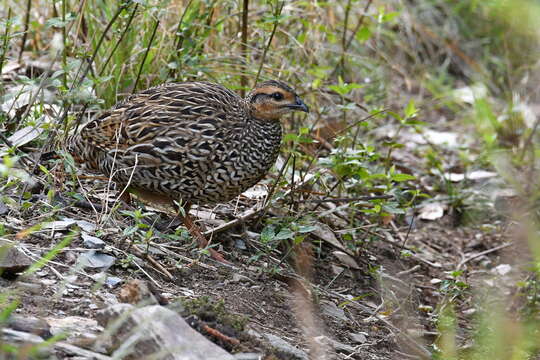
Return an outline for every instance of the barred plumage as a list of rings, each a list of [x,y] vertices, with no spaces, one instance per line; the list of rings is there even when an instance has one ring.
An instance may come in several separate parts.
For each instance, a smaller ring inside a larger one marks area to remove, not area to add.
[[[223,86],[207,82],[170,83],[151,88],[127,98],[85,125],[77,134],[69,138],[67,146],[77,161],[81,162],[112,177],[114,181],[132,188],[186,203],[206,204],[227,201],[255,184],[265,175],[278,156],[282,133],[279,117],[294,110],[308,111],[307,107],[289,86],[279,81],[267,81],[257,86],[243,99]]]

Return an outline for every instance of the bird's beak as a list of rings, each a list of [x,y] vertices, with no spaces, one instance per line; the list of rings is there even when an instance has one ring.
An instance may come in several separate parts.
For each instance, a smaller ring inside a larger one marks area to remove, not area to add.
[[[295,103],[296,104],[293,104],[287,105],[287,107],[293,110],[297,110],[302,111],[308,113],[309,111],[309,110],[308,106],[304,103],[300,97],[296,96]]]

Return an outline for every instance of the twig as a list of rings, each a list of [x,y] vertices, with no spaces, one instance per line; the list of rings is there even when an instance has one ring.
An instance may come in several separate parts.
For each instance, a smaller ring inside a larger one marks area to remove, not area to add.
[[[367,196],[352,198],[336,198],[316,199],[312,199],[298,200],[296,201],[300,203],[305,202],[315,203],[336,202],[345,202],[366,201],[380,199],[389,199],[394,197],[391,195],[377,195],[375,196]]]
[[[364,122],[376,116],[389,110],[388,107],[377,112],[372,114],[357,121],[351,125],[339,131],[335,134],[335,136],[339,135],[352,128],[359,124],[359,123]]]
[[[492,253],[510,246],[514,244],[511,243],[505,243],[503,244],[498,246],[484,251],[471,256],[461,261],[458,265],[456,270],[460,270],[462,266],[466,264],[468,262],[479,257]]]
[[[164,275],[171,281],[175,279],[174,278],[170,272],[166,269],[158,262],[151,256],[147,253],[142,252],[142,251],[135,247],[131,247],[131,251],[132,251],[138,256],[147,260],[151,263]]]
[[[396,274],[398,276],[406,275],[416,271],[419,269],[420,269],[420,265],[416,264],[418,265],[416,265],[409,269],[401,271]]]
[[[239,340],[228,336],[219,331],[219,330],[212,328],[205,324],[205,325],[202,326],[202,330],[206,332],[208,334],[213,336],[222,341],[230,344],[234,346],[236,346],[240,344]]]
[[[239,224],[243,223],[256,215],[264,209],[256,205],[256,206],[244,212],[241,216],[237,217],[233,220],[209,230],[204,232],[203,235],[206,237],[212,236],[214,234],[225,231]]]
[[[178,250],[182,249],[180,247],[161,244],[157,244],[150,241],[149,245],[159,249],[160,250],[164,252],[170,257],[177,258],[183,261],[188,262],[192,264],[196,262],[196,260],[190,258],[179,254],[178,251],[172,251],[168,248]],[[217,269],[216,267],[201,262],[197,262],[197,265],[205,269],[211,270],[212,271],[216,271]]]

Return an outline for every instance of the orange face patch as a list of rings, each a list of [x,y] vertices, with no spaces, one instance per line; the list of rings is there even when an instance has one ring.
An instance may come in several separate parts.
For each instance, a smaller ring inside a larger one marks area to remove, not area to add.
[[[258,103],[253,105],[252,110],[253,115],[255,118],[269,120],[277,120],[281,116],[281,112],[279,107],[272,103],[265,102],[263,103]]]
[[[294,94],[290,92],[274,86],[265,86],[260,88],[259,88],[254,91],[254,95],[261,94],[267,94],[269,95],[278,92],[282,94],[284,98],[285,101],[290,102],[294,102],[295,98]]]

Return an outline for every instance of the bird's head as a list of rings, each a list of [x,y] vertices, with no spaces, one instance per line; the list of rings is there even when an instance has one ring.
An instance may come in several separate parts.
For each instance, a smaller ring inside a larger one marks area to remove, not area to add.
[[[246,100],[248,103],[253,117],[263,120],[278,120],[283,115],[293,111],[297,111],[310,112],[307,106],[294,91],[294,90],[284,83],[279,81],[271,80],[259,84],[247,95]]]

